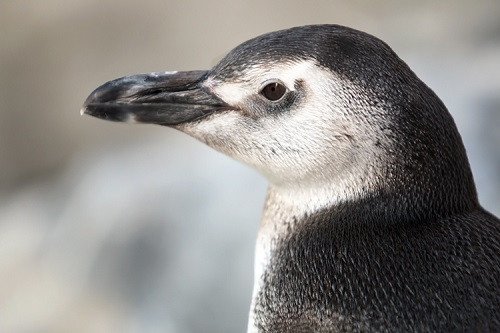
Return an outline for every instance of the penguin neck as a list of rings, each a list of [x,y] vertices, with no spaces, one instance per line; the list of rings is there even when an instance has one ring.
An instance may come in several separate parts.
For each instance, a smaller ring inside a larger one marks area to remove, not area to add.
[[[273,242],[280,238],[285,238],[289,235],[307,219],[320,211],[334,209],[340,207],[346,203],[358,201],[358,198],[364,194],[358,189],[367,189],[370,184],[361,184],[343,183],[339,182],[334,185],[330,184],[322,184],[322,186],[293,186],[280,186],[272,184],[269,185],[267,196],[259,230],[257,247],[262,247],[268,250],[272,250],[270,247]]]
[[[356,195],[352,190],[356,186],[344,186],[304,187],[286,187],[270,184],[268,191],[261,223],[259,229],[255,251],[254,274],[254,282],[253,297],[251,311],[255,310],[255,305],[257,300],[257,296],[263,285],[263,277],[266,272],[273,269],[270,264],[272,259],[273,254],[283,239],[292,236],[308,217],[312,216],[319,212],[332,207],[341,206],[344,202],[353,201]],[[250,312],[249,332],[256,332],[253,328],[253,312]]]
[[[272,270],[270,264],[272,257],[274,251],[282,239],[293,234],[296,228],[299,227],[303,218],[332,205],[339,204],[342,200],[332,189],[326,188],[315,189],[304,187],[300,188],[287,187],[283,187],[270,184],[268,191],[262,218],[258,233],[255,251],[254,274],[254,283],[251,310],[250,309],[248,333],[257,333],[258,331],[256,324],[256,305],[258,301],[258,295],[262,288],[264,275],[267,271]]]

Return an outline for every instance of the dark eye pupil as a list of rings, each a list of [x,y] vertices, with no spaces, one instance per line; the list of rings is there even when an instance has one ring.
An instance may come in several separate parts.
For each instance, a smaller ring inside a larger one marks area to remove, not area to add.
[[[276,82],[266,85],[262,90],[262,95],[266,98],[271,101],[276,101],[282,98],[286,91],[286,88],[281,84]]]

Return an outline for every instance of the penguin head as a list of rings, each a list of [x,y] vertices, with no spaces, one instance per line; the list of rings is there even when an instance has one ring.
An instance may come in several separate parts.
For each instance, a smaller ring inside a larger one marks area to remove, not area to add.
[[[420,182],[433,182],[432,173],[450,174],[449,164],[455,159],[466,159],[461,140],[451,117],[439,99],[384,42],[363,32],[336,25],[314,25],[273,32],[257,37],[238,46],[209,71],[153,73],[130,76],[111,81],[96,89],[86,100],[82,112],[102,119],[166,125],[184,132],[225,154],[254,167],[268,178],[271,184],[278,187],[315,189],[321,185],[334,188],[344,196],[362,196],[366,192],[398,187],[409,189]],[[470,171],[465,170],[451,177],[470,176]],[[440,163],[432,162],[432,157],[440,157]],[[450,138],[459,142],[447,145]]]
[[[286,186],[296,185],[309,186],[315,183],[338,182],[347,175],[361,171],[355,169],[370,157],[379,154],[375,144],[376,136],[370,135],[365,124],[359,122],[364,118],[354,119],[354,110],[345,108],[350,99],[346,94],[346,83],[341,82],[337,76],[312,58],[298,58],[294,53],[267,59],[263,57],[251,64],[245,61],[244,57],[234,57],[234,52],[245,51],[244,47],[235,51],[209,74],[203,84],[209,91],[229,105],[230,109],[223,112],[215,112],[200,120],[179,124],[177,128],[216,149],[255,168],[265,175],[273,185]],[[377,132],[379,128],[371,128],[370,131]]]

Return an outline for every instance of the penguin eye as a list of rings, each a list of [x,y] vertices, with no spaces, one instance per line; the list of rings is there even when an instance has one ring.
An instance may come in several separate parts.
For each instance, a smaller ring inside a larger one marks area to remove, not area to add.
[[[272,82],[263,87],[263,88],[260,93],[267,99],[271,101],[277,101],[283,97],[286,92],[286,87],[278,82]]]

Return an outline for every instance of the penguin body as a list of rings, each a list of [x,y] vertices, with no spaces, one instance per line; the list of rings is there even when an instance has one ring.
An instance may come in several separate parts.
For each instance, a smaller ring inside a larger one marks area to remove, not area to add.
[[[500,302],[498,277],[500,273],[498,262],[499,245],[497,236],[500,231],[498,220],[482,210],[429,220],[383,222],[372,215],[373,202],[356,202],[343,205],[334,211],[326,209],[302,219],[294,232],[275,239],[275,244],[268,269],[264,271],[260,289],[255,295],[253,317],[257,332],[460,332],[468,331],[493,332],[500,327],[499,316]]]

